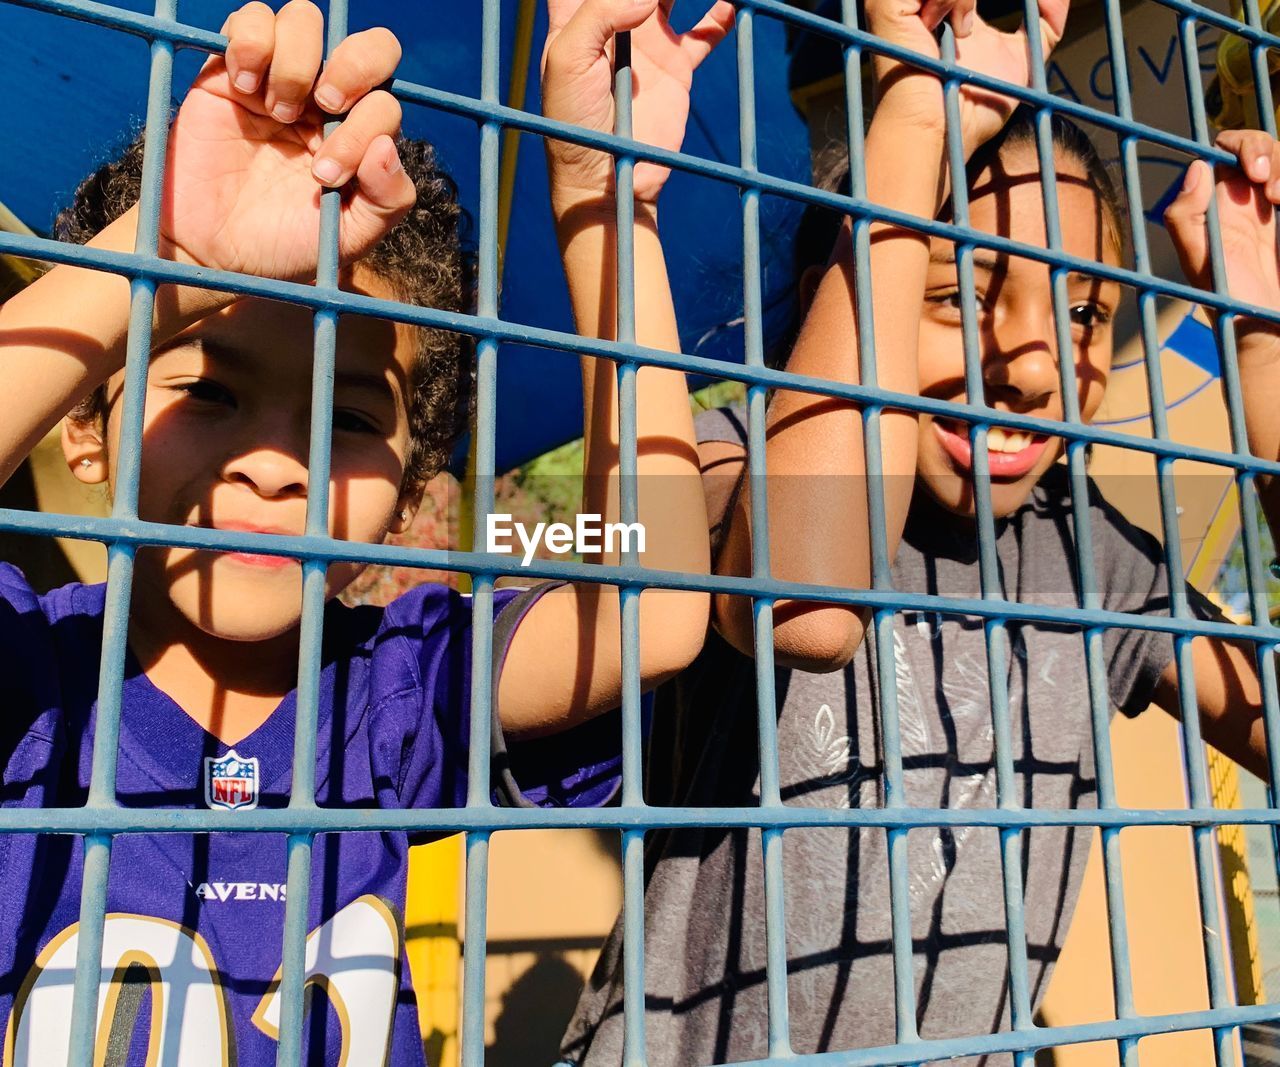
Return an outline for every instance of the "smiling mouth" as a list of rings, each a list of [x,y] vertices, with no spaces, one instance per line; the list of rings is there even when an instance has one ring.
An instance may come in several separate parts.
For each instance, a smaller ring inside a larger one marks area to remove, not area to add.
[[[1033,469],[1043,454],[1050,440],[1050,436],[992,426],[987,430],[987,454],[989,474],[993,480],[1010,480],[1022,477]],[[973,457],[968,424],[935,418],[931,424],[944,450],[958,471],[970,475],[973,469]]]

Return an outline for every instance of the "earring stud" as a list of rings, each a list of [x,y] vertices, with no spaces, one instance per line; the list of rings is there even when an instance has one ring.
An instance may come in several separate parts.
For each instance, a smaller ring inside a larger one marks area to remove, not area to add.
[[[85,457],[80,462],[80,466],[83,468],[89,468],[92,464],[92,459]]]

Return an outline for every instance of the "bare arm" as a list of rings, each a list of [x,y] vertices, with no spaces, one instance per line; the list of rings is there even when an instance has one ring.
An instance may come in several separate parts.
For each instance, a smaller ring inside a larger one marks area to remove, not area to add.
[[[784,390],[777,393],[769,407],[766,429],[771,572],[781,580],[852,588],[868,586],[871,570],[868,531],[866,468],[860,413],[853,404],[830,397]],[[916,347],[928,256],[928,240],[913,232],[881,225],[873,230],[871,256],[878,384],[884,388],[908,394],[917,392]],[[855,385],[860,382],[851,229],[845,224],[786,368],[793,372]],[[866,140],[868,195],[873,201],[926,217],[936,210],[942,143],[941,129],[914,130],[911,157],[901,151],[903,131],[892,99],[880,105]],[[784,600],[775,605],[774,652],[779,665],[830,671],[847,663],[862,638],[864,619],[847,606]],[[881,421],[887,536],[892,551],[901,534],[914,482],[917,436],[916,419],[909,413],[886,411]],[[718,568],[721,574],[750,574],[752,487],[748,478],[738,496]],[[718,595],[714,619],[725,638],[746,654],[754,652],[751,604],[746,598]]]
[[[1251,642],[1229,642],[1198,636],[1192,642],[1192,666],[1204,739],[1225,755],[1263,779],[1267,778],[1267,754],[1260,688]],[[1154,701],[1175,717],[1181,718],[1177,665],[1171,662],[1161,675]]]
[[[860,413],[853,404],[812,394],[780,390],[771,403],[765,428],[771,575],[786,581],[851,588],[867,587],[871,580],[866,461]],[[915,69],[880,56],[875,59],[879,99],[865,141],[867,196],[872,202],[926,218],[935,217],[947,187],[942,162],[945,127],[940,83]],[[912,231],[881,224],[871,227],[870,270],[878,386],[909,395],[918,392],[917,348],[929,253],[927,239]],[[1024,28],[1005,34],[988,25],[966,0],[923,3],[869,0],[866,14],[873,33],[925,55],[939,55],[933,30],[946,17],[957,27],[959,60],[966,66],[1021,85],[1030,79]],[[786,369],[846,384],[860,383],[858,335],[851,231],[846,222]],[[847,663],[862,640],[866,615],[849,607],[819,602],[779,600],[774,609],[774,648],[778,664],[814,671],[836,670]],[[885,502],[885,534],[890,557],[897,550],[914,486],[918,424],[912,414],[888,410],[881,415],[881,486]],[[961,95],[961,135],[968,154],[1000,130],[1015,105],[1011,98],[968,88]],[[731,520],[728,543],[717,570],[734,574],[749,574],[751,485],[745,485]],[[752,613],[747,599],[720,595],[713,616],[724,637],[746,654],[754,653]],[[1062,35],[1068,0],[1040,0],[1039,32],[1046,57]]]
[[[530,735],[555,732],[617,706],[622,688],[619,596],[615,587],[575,583],[542,596],[513,637],[499,684],[499,707],[505,729]],[[639,562],[652,569],[702,573],[708,570],[707,519],[698,472],[692,417],[683,373],[643,367],[637,374],[638,519],[646,531],[646,550]],[[640,616],[640,675],[643,689],[660,683],[688,665],[703,644],[708,620],[709,597],[704,593],[654,590],[642,594]],[[583,511],[603,515],[605,521],[619,521],[619,451],[618,392],[613,364],[586,358],[582,362],[586,436]],[[580,333],[614,338],[612,221],[596,219],[562,229],[562,243],[572,304]],[[637,223],[636,256],[638,341],[651,347],[678,350],[674,313],[665,284],[665,266],[654,222]],[[656,277],[664,279],[660,287],[642,282]],[[616,553],[597,562],[618,563]]]
[[[631,29],[637,84],[634,115],[636,138],[659,144],[680,144],[693,68],[729,28],[730,5],[714,5],[689,52],[668,28],[658,0],[639,7],[614,0],[551,0],[549,42],[544,59],[544,109],[549,116],[606,130],[613,124],[609,48],[613,33]],[[574,585],[552,591],[539,600],[512,639],[499,687],[499,708],[504,728],[531,736],[563,729],[617,705],[622,691],[620,599],[614,586]],[[638,519],[646,530],[646,551],[639,562],[652,569],[706,573],[709,567],[706,517],[686,381],[682,373],[645,367],[637,373]],[[548,141],[553,211],[577,330],[585,336],[616,339],[616,248],[609,158]],[[643,165],[636,170],[635,291],[637,342],[649,347],[678,352],[679,339],[658,227],[656,201],[666,173]],[[615,365],[586,357],[582,360],[585,442],[583,510],[619,520],[620,428]],[[684,668],[702,647],[708,621],[709,597],[704,593],[651,590],[641,596],[639,645],[641,685],[650,688]],[[599,562],[617,563],[616,554]]]
[[[54,268],[0,307],[0,350],[8,412],[0,424],[0,484],[7,480],[36,445],[70,408],[124,364],[129,315],[130,285],[126,278],[105,272],[63,265]],[[159,344],[227,302],[219,294],[185,287],[164,286],[158,291],[153,326],[154,340]],[[134,207],[89,242],[90,246],[112,251],[133,252],[137,215]]]
[[[1228,291],[1236,299],[1275,310],[1280,308],[1280,265],[1276,254],[1275,205],[1280,203],[1280,145],[1261,131],[1227,131],[1219,135],[1218,145],[1237,155],[1240,166],[1216,174],[1205,162],[1192,163],[1180,192],[1166,212],[1165,220],[1183,269],[1191,283],[1207,291],[1212,287],[1206,219],[1209,204],[1216,194]],[[1262,778],[1267,776],[1267,754],[1257,667],[1253,644],[1198,637],[1192,641],[1195,696],[1206,741]],[[1260,459],[1280,460],[1280,333],[1274,325],[1244,316],[1236,321],[1237,353],[1249,451]],[[1280,534],[1280,479],[1264,476],[1258,478],[1259,495],[1274,539]],[[1155,700],[1173,715],[1180,715],[1178,675],[1172,663],[1162,676]]]

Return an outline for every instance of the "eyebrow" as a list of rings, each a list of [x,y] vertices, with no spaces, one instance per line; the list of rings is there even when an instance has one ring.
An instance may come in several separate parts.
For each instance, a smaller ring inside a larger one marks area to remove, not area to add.
[[[997,270],[1003,257],[990,253],[985,254],[980,250],[975,250],[972,261],[975,269],[993,273]],[[1067,274],[1067,284],[1090,283],[1104,285],[1112,280],[1084,271],[1073,270]],[[955,265],[957,261],[954,251],[939,251],[931,254],[930,263],[944,265]]]
[[[371,372],[345,371],[335,371],[335,387],[373,392],[382,398],[388,398],[394,401],[398,398],[398,390],[388,379]]]
[[[1000,257],[990,251],[975,249],[972,258],[973,268],[991,272],[997,271],[999,265]],[[951,250],[943,250],[931,253],[930,262],[943,265],[954,265],[958,262],[954,249]]]
[[[258,359],[241,348],[213,338],[193,336],[179,337],[155,349],[152,354],[153,358],[171,351],[187,347],[196,348],[210,361],[239,370],[251,370]],[[394,384],[376,373],[367,371],[336,370],[334,378],[335,388],[366,391],[394,401],[399,398],[399,391]]]

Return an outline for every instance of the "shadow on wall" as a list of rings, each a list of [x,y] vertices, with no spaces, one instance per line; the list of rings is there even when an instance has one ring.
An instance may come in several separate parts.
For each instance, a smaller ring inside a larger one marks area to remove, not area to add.
[[[495,1042],[486,1049],[485,1067],[549,1067],[558,1060],[560,1039],[576,1004],[582,985],[582,975],[559,954],[548,953],[543,955],[513,983],[502,998],[501,1010],[494,1023]]]

